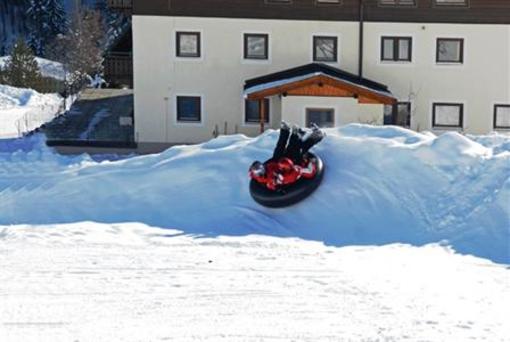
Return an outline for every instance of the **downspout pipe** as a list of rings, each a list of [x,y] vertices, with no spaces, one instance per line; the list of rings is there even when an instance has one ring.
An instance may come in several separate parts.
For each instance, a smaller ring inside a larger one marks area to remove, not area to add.
[[[365,3],[364,5],[364,0],[359,0],[359,50],[358,71],[358,75],[360,79],[363,78],[363,70],[364,50],[364,9]]]

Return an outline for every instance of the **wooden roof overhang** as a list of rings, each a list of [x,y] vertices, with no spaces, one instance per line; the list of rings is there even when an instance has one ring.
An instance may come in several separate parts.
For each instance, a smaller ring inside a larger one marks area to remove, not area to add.
[[[244,92],[245,98],[249,100],[258,100],[259,104],[260,122],[261,132],[264,132],[265,98],[278,95],[281,96],[301,96],[355,98],[361,104],[375,104],[392,105],[396,103],[397,99],[392,95],[387,86],[358,76],[337,68],[321,63],[312,63],[245,81]]]
[[[274,82],[273,84],[261,85],[251,88],[245,89],[245,97],[250,100],[259,100],[276,95],[287,96],[306,96],[329,97],[347,97],[356,98],[360,104],[380,104],[391,105],[397,102],[396,98],[389,92],[374,90],[367,87],[343,80],[321,73],[317,73],[293,79],[285,80],[281,82]]]

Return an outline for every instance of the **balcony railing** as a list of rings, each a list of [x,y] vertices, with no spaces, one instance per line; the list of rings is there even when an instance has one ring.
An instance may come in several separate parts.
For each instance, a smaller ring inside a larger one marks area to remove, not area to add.
[[[107,0],[107,2],[108,6],[112,9],[119,10],[132,10],[133,4],[133,0]]]
[[[133,84],[133,60],[131,55],[127,54],[111,54],[106,56],[104,64],[105,70],[105,80],[113,87],[124,87],[126,86],[132,88]]]

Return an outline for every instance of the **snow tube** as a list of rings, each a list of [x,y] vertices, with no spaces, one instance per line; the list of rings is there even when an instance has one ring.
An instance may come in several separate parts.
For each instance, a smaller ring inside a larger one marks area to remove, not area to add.
[[[324,175],[324,163],[320,158],[313,154],[309,153],[310,158],[314,158],[316,162],[317,172],[314,178],[309,179],[301,178],[295,183],[284,187],[279,191],[272,191],[265,186],[252,179],[250,183],[250,193],[253,199],[258,203],[264,206],[272,208],[280,208],[293,205],[305,199],[315,191],[321,183]]]

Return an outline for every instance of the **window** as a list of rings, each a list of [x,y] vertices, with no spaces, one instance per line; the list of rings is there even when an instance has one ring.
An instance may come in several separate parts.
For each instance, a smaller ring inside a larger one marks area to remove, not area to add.
[[[342,0],[316,0],[316,5],[338,5],[342,4]]]
[[[177,57],[192,58],[197,58],[201,57],[201,41],[199,32],[176,32],[176,53]]]
[[[386,105],[384,109],[384,125],[396,125],[404,127],[410,127],[411,123],[411,102],[399,102],[394,105]]]
[[[265,3],[270,4],[287,4],[292,3],[292,0],[265,0]]]
[[[177,96],[177,121],[182,122],[201,122],[201,97],[197,96]]]
[[[310,108],[306,110],[306,126],[311,128],[312,122],[322,128],[327,128],[334,127],[334,109],[310,109]]]
[[[416,0],[379,0],[379,5],[388,6],[416,6]]]
[[[510,104],[506,104],[506,105],[501,104],[499,105],[495,105],[494,110],[494,129],[510,129]]]
[[[464,46],[464,40],[456,38],[437,38],[436,57],[436,63],[456,63],[463,64],[464,52],[463,53]]]
[[[468,6],[468,0],[434,0],[434,4],[438,6]]]
[[[338,62],[338,38],[329,36],[313,36],[313,60],[316,62]]]
[[[433,103],[433,127],[438,128],[463,128],[463,104],[449,103]]]
[[[381,37],[381,61],[400,61],[411,62],[412,58],[412,37]]]
[[[268,44],[269,36],[266,34],[244,34],[244,58],[247,59],[268,60]]]
[[[394,106],[392,105],[385,105],[384,108],[384,125],[393,125],[394,123]]]
[[[260,123],[260,105],[259,100],[245,100],[245,123]],[[269,124],[270,118],[270,103],[269,99],[264,99],[264,122]]]

